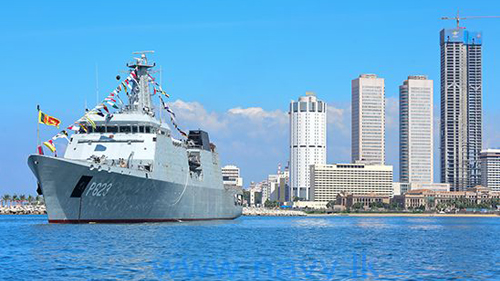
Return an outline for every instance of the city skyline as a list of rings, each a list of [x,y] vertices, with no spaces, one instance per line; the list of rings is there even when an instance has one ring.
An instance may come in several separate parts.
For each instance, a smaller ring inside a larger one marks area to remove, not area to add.
[[[286,138],[288,101],[295,99],[308,90],[316,92],[329,106],[327,163],[350,162],[350,80],[362,73],[375,73],[385,79],[387,103],[387,147],[397,146],[398,132],[398,86],[408,75],[424,74],[435,81],[434,92],[439,93],[439,29],[453,27],[454,23],[440,21],[439,17],[455,15],[457,5],[465,16],[488,14],[497,3],[477,3],[471,5],[464,1],[456,1],[453,6],[443,4],[407,3],[396,8],[390,4],[365,2],[361,7],[323,2],[287,4],[288,13],[278,13],[279,4],[256,3],[243,10],[232,3],[219,10],[203,5],[193,10],[171,4],[158,3],[167,15],[135,27],[127,21],[125,8],[115,3],[103,3],[98,11],[73,4],[61,7],[67,13],[52,14],[53,4],[35,4],[26,11],[17,3],[10,3],[0,14],[15,27],[1,30],[2,37],[9,43],[0,47],[10,68],[1,72],[8,82],[1,90],[7,105],[2,113],[3,120],[16,119],[1,125],[7,136],[1,142],[7,161],[0,162],[3,173],[16,176],[0,178],[0,187],[3,191],[34,194],[35,182],[26,165],[27,154],[35,152],[36,104],[40,104],[45,111],[62,119],[64,124],[79,117],[86,102],[90,107],[96,99],[96,75],[99,79],[99,96],[104,96],[111,90],[114,78],[124,67],[121,61],[130,57],[132,51],[154,49],[157,53],[151,58],[164,68],[163,81],[179,116],[180,125],[186,128],[203,128],[209,131],[220,152],[222,164],[234,163],[240,167],[246,183],[266,178],[278,163],[286,163],[289,148],[282,140]],[[498,98],[494,96],[500,89],[495,80],[497,72],[494,67],[500,60],[495,51],[500,45],[500,39],[494,36],[500,25],[497,19],[464,22],[468,30],[481,30],[487,40],[483,49],[484,148],[500,146],[500,132],[493,127],[494,120],[498,118]],[[142,32],[153,37],[153,41],[125,42],[127,32]],[[398,151],[387,150],[386,160],[398,175]],[[367,22],[361,19],[369,20],[371,28],[382,32],[364,32]],[[55,132],[43,127],[42,136],[49,136]],[[341,30],[342,37],[330,36],[332,30]],[[90,23],[85,19],[96,12],[96,21]],[[435,94],[434,105],[439,104],[439,95]],[[39,16],[50,14],[45,22]],[[23,138],[16,137],[22,129]],[[399,24],[387,23],[387,18]],[[215,12],[208,17],[206,10]],[[58,25],[62,19],[65,27]],[[439,117],[439,109],[433,114]],[[435,165],[435,181],[438,170]],[[403,13],[410,10],[415,14]]]

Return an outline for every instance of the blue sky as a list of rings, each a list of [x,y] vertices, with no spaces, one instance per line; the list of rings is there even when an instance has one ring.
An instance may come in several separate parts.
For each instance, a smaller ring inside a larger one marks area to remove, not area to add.
[[[217,1],[145,1],[139,6],[138,1],[11,1],[2,4],[0,12],[0,52],[3,65],[0,72],[4,82],[0,90],[2,100],[0,114],[1,147],[0,174],[0,192],[34,193],[35,181],[26,164],[26,158],[36,148],[36,104],[40,104],[45,111],[62,119],[65,125],[80,117],[85,104],[94,105],[96,100],[96,64],[99,69],[99,85],[101,98],[116,86],[115,76],[125,69],[124,63],[131,59],[131,51],[154,49],[156,53],[153,58],[164,69],[163,86],[172,96],[170,102],[180,113],[179,123],[186,128],[207,128],[219,148],[222,162],[241,166],[246,185],[251,180],[258,181],[275,171],[278,163],[285,163],[288,158],[288,126],[286,116],[289,101],[308,91],[314,91],[331,106],[328,130],[328,158],[330,162],[350,161],[350,81],[362,73],[375,73],[386,79],[386,95],[388,99],[388,163],[394,165],[397,175],[397,106],[398,86],[409,74],[425,74],[435,81],[435,96],[436,118],[439,111],[439,29],[454,27],[454,21],[440,21],[441,16],[454,16],[458,7],[463,15],[500,15],[500,2],[491,1]],[[463,21],[468,30],[483,30],[484,82],[483,86],[485,146],[500,146],[500,131],[493,124],[499,117],[499,93],[500,37],[500,18]],[[43,127],[42,136],[47,138],[56,133],[55,129]],[[436,171],[440,161],[436,156]]]

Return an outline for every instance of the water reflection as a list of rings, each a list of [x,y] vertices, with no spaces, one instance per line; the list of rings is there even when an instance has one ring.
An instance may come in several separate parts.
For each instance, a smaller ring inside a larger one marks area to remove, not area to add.
[[[331,220],[324,219],[320,218],[307,218],[303,219],[295,220],[294,225],[296,227],[330,227],[334,225]]]
[[[359,218],[356,224],[357,227],[366,228],[388,228],[392,226],[387,223],[387,219],[383,218]]]

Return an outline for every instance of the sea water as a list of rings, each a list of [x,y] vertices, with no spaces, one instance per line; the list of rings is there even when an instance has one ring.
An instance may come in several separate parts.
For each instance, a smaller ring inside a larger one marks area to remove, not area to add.
[[[118,279],[139,280],[452,280],[500,280],[500,218],[387,217],[244,217],[231,221],[130,224],[98,224],[68,225],[48,224],[46,216],[0,216],[0,280],[114,280]]]

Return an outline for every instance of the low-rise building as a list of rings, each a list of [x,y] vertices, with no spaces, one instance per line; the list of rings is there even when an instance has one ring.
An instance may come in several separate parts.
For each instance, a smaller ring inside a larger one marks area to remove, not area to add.
[[[457,202],[461,202],[465,204],[470,203],[471,205],[485,203],[494,200],[500,200],[500,191],[493,191],[488,188],[478,186],[464,191],[435,191],[426,189],[416,190],[411,190],[403,195],[398,196],[394,196],[393,201],[406,209],[411,209],[420,208],[428,210],[434,209],[441,205],[450,204],[454,204]]]
[[[311,194],[312,201],[320,201],[327,202],[336,200],[339,193],[343,192],[355,195],[365,195],[373,193],[382,196],[393,197],[393,167],[386,165],[372,165],[361,163],[355,163],[353,164],[316,164],[310,166]]]
[[[237,166],[231,165],[227,165],[221,168],[223,180],[223,184],[229,186],[243,187],[243,180],[240,175],[240,170]]]
[[[339,205],[345,208],[351,208],[356,204],[363,208],[369,208],[375,204],[390,204],[391,200],[391,196],[384,196],[373,193],[369,194],[351,194],[344,192],[342,192],[337,195],[335,205]]]
[[[314,201],[296,201],[294,202],[293,203],[293,208],[298,208],[317,209],[326,209],[327,207],[328,202]]]

